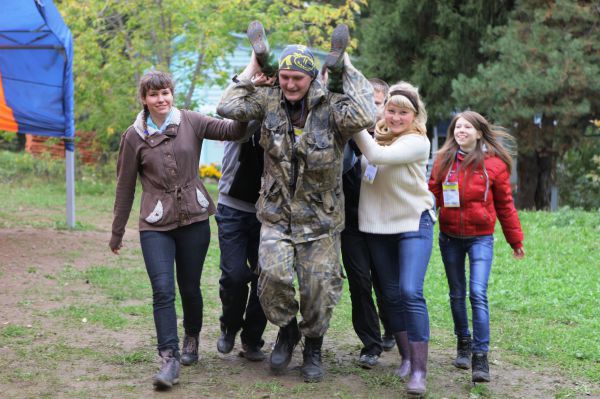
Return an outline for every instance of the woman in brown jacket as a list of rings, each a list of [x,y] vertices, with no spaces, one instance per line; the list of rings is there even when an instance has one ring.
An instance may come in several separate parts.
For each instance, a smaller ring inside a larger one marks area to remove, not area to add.
[[[139,84],[139,96],[143,106],[134,123],[122,135],[117,166],[117,182],[112,235],[109,245],[112,251],[118,255],[134,198],[136,183],[139,174],[142,188],[139,224],[141,248],[153,291],[153,310],[158,342],[158,351],[163,361],[160,372],[153,377],[153,384],[158,388],[169,388],[178,382],[180,364],[189,365],[198,361],[198,338],[202,326],[203,304],[200,288],[200,278],[210,239],[209,216],[215,213],[215,206],[198,175],[199,160],[203,139],[224,140],[239,140],[245,135],[246,124],[209,117],[196,112],[180,110],[173,106],[174,82],[169,74],[152,70],[142,77]],[[180,356],[175,302],[174,262],[182,303],[185,334],[182,351]]]

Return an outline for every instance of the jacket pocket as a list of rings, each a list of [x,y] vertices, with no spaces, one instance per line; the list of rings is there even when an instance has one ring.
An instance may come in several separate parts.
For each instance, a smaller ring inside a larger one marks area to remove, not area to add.
[[[208,200],[204,194],[200,189],[196,188],[196,197],[198,204],[202,207],[201,212],[205,213],[210,204]]]
[[[173,199],[167,194],[162,195],[155,193],[143,192],[142,194],[140,210],[140,220],[154,226],[161,226],[166,225],[174,221]]]
[[[189,189],[183,190],[184,201],[190,213],[191,218],[207,213],[213,214],[215,211],[215,207],[213,202],[206,190],[198,179]]]
[[[282,160],[284,157],[286,149],[286,143],[285,139],[286,133],[284,128],[285,120],[278,119],[273,117],[267,117],[263,125],[263,130],[259,142],[269,156],[277,160]]]
[[[257,217],[261,222],[278,223],[282,218],[282,207],[281,205],[283,201],[281,192],[281,188],[274,178],[270,177],[266,177],[263,185],[260,191],[260,196],[256,204],[257,210]]]
[[[156,205],[154,209],[145,219],[145,221],[151,224],[153,224],[159,221],[163,218],[163,206],[161,201],[159,200]]]
[[[306,162],[309,170],[320,170],[332,168],[335,162],[335,158],[333,136],[325,130],[315,131],[307,134],[306,139],[306,143],[307,147],[306,152]]]

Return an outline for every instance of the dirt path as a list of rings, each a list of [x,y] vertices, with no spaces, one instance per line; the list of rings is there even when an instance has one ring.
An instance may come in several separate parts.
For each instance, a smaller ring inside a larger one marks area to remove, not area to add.
[[[80,309],[95,309],[100,313],[112,303],[106,291],[90,284],[85,278],[69,278],[69,274],[78,276],[95,266],[140,268],[141,262],[135,231],[127,234],[125,244],[129,249],[121,259],[110,255],[106,245],[108,233],[104,231],[62,231],[25,228],[0,230],[0,396],[4,398],[36,398],[45,397],[94,398],[98,397],[131,398],[161,397],[194,398],[270,398],[287,397],[310,398],[403,398],[403,384],[391,375],[398,360],[397,352],[383,353],[380,366],[370,371],[359,369],[353,362],[357,354],[358,341],[352,331],[326,337],[325,350],[326,380],[319,384],[304,384],[299,375],[300,348],[296,350],[291,370],[283,377],[269,375],[267,362],[249,363],[237,355],[236,349],[229,355],[219,355],[216,350],[218,306],[212,306],[205,316],[205,327],[201,336],[201,360],[199,365],[183,369],[180,385],[170,392],[154,392],[149,381],[156,368],[154,349],[154,333],[151,317],[132,310],[125,328],[107,327],[92,321],[93,315],[72,316]],[[492,383],[472,388],[469,372],[458,371],[451,366],[452,348],[441,348],[433,343],[430,357],[429,398],[474,398],[483,397],[506,398],[598,397],[599,393],[584,382],[569,380],[551,369],[541,370],[534,364],[526,369],[511,362],[512,357],[497,350],[491,354]],[[217,301],[217,274],[214,270],[203,277],[203,291],[207,302]],[[270,325],[266,334],[266,347],[269,352],[275,338],[275,329]],[[148,307],[152,300],[148,298],[130,301],[125,305]]]

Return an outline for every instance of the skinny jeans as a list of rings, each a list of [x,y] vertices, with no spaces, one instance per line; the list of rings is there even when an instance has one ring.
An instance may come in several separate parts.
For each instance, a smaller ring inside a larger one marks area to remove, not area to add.
[[[421,216],[418,231],[393,234],[376,234],[366,233],[368,250],[372,259],[383,298],[390,327],[393,332],[407,331],[410,342],[420,342],[429,341],[430,332],[427,305],[423,293],[424,280],[431,254],[433,237],[433,221],[428,211],[424,211]]]
[[[201,331],[203,319],[203,301],[200,287],[200,283],[203,266],[210,240],[210,228],[209,221],[205,220],[167,231],[140,231],[140,241],[147,272],[152,286],[153,296],[153,313],[158,343],[157,348],[159,352],[168,349],[178,352],[179,344],[177,329],[177,319],[175,305],[175,268],[183,310],[183,325],[187,335],[198,335]]]
[[[467,254],[469,259],[469,298],[471,306],[473,327],[472,350],[476,352],[488,352],[490,337],[490,322],[487,289],[493,258],[493,250],[494,244],[493,235],[487,235],[465,238],[456,238],[440,232],[439,237],[439,244],[449,286],[450,305],[454,324],[454,332],[457,337],[470,337],[469,322],[466,305],[466,298],[467,294],[465,261]]]

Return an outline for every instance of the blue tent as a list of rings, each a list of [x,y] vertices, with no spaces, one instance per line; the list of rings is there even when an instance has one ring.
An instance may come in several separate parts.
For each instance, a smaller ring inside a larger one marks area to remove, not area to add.
[[[67,224],[72,227],[74,223],[74,160],[73,156],[75,128],[74,121],[74,92],[72,71],[73,51],[73,42],[71,32],[64,22],[58,10],[51,0],[0,0],[0,130],[4,130],[63,138],[65,143],[67,166]]]

